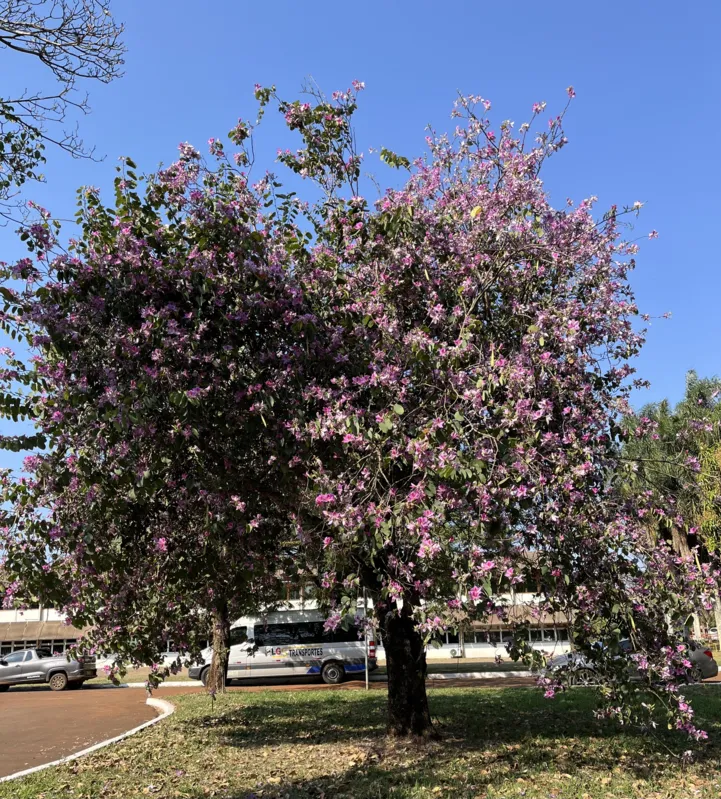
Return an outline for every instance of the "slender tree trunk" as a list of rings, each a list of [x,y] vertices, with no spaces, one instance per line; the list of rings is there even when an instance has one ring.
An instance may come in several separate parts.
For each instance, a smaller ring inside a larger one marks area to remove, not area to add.
[[[675,526],[671,526],[672,547],[679,556],[686,558],[691,556],[691,551],[686,533]],[[692,614],[693,634],[694,641],[701,641],[701,628],[699,616],[696,612]]]
[[[716,642],[716,648],[721,648],[721,597],[717,595],[714,602],[714,615],[715,623],[717,630],[718,635],[719,633],[719,638]]]
[[[230,625],[228,605],[227,601],[221,600],[212,609],[212,658],[206,687],[209,693],[225,693],[229,660],[230,640]]]
[[[424,738],[436,737],[432,724],[425,685],[426,671],[426,657],[422,639],[414,625],[409,604],[405,602],[403,608],[398,612],[386,612],[381,619],[388,677],[388,734],[392,736],[414,736]]]

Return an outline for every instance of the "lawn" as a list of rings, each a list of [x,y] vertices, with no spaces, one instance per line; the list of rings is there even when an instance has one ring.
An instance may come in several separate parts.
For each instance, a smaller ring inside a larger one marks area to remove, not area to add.
[[[213,701],[202,693],[177,697],[177,714],[126,742],[65,766],[0,786],[2,799],[130,799],[144,797],[200,799],[206,797],[283,799],[424,799],[434,797],[469,799],[512,797],[530,799],[683,799],[721,796],[721,692],[713,686],[693,689],[699,711],[712,738],[690,766],[682,766],[677,756],[689,747],[683,739],[665,733],[658,738],[623,730],[593,718],[594,693],[589,689],[575,689],[553,700],[546,700],[534,689],[430,689],[431,704],[442,740],[421,745],[388,741],[383,735],[385,697],[383,691],[325,691],[233,693]]]
[[[441,673],[492,672],[497,673],[512,671],[529,671],[524,664],[511,661],[505,661],[499,664],[492,660],[462,659],[442,660],[427,659],[428,674]],[[386,674],[386,667],[383,662],[373,674]]]
[[[150,667],[142,667],[128,669],[127,673],[120,681],[124,683],[145,683],[150,672]],[[88,684],[106,684],[111,683],[101,668],[99,668],[97,677],[87,681]],[[184,669],[176,675],[170,675],[167,681],[189,681],[187,669]]]

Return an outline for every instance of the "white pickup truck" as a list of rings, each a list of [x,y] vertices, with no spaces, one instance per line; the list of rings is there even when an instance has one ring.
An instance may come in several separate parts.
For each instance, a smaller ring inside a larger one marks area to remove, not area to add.
[[[28,649],[13,652],[0,657],[0,692],[7,691],[11,685],[38,684],[48,684],[52,691],[60,691],[70,688],[80,688],[85,681],[97,676],[95,657],[82,657],[78,660],[68,658],[63,655],[54,655],[47,649]]]

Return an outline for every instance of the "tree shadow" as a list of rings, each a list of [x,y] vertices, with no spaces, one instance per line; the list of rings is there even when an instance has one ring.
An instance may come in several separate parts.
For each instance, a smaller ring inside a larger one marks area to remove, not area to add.
[[[615,767],[634,780],[656,779],[680,767],[679,755],[690,747],[687,739],[666,730],[651,735],[594,717],[597,697],[592,689],[575,689],[548,701],[535,689],[466,692],[432,689],[430,703],[441,741],[418,744],[385,738],[385,696],[374,692],[337,695],[264,695],[262,702],[245,704],[221,715],[210,714],[186,723],[211,727],[225,745],[252,751],[260,747],[291,745],[355,744],[361,753],[360,762],[330,775],[298,780],[290,778],[259,784],[251,791],[228,794],[233,799],[260,797],[380,797],[407,790],[411,796],[413,786],[421,784],[443,796],[466,797],[466,793],[453,793],[445,780],[463,761],[475,775],[467,796],[475,796],[499,781],[530,773],[589,774],[599,778]],[[696,751],[697,764],[712,763],[718,769],[721,758],[721,692],[708,688],[692,691],[703,696],[702,726],[708,731],[712,741]],[[393,786],[388,793],[378,792],[379,786]]]

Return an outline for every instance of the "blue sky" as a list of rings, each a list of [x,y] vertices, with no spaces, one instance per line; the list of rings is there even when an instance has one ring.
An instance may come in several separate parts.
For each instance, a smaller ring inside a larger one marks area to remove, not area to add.
[[[449,112],[457,90],[490,98],[497,119],[527,120],[533,102],[547,100],[549,112],[563,107],[566,87],[572,84],[578,93],[567,118],[568,147],[549,163],[545,181],[556,204],[597,194],[600,209],[641,200],[646,203],[633,235],[643,236],[657,228],[660,238],[643,244],[632,280],[642,310],[656,316],[671,310],[672,319],[654,321],[637,369],[652,382],[652,389],[636,397],[637,402],[682,396],[685,371],[694,367],[701,375],[721,374],[721,249],[718,244],[721,161],[718,145],[721,116],[721,4],[716,0],[680,3],[667,0],[605,3],[557,2],[552,4],[367,0],[363,3],[217,0],[208,5],[188,0],[115,0],[115,15],[126,23],[128,51],[124,77],[111,85],[88,85],[93,114],[80,120],[82,135],[107,158],[99,164],[50,153],[46,184],[26,193],[62,217],[72,216],[77,186],[88,183],[109,189],[118,155],[129,155],[147,172],[175,157],[177,143],[186,140],[203,147],[210,136],[223,136],[238,117],[254,118],[253,84],[276,84],[283,96],[292,98],[309,75],[326,91],[347,87],[355,77],[366,82],[357,124],[359,146],[386,147],[409,156],[422,153],[427,122],[442,130],[452,127]],[[22,57],[0,53],[3,95],[10,84],[32,88],[43,83],[43,72]],[[282,133],[279,120],[270,118],[259,131],[258,163],[271,168]],[[21,252],[10,230],[0,230],[1,259],[8,260]],[[384,183],[394,178],[370,159],[365,163]]]

